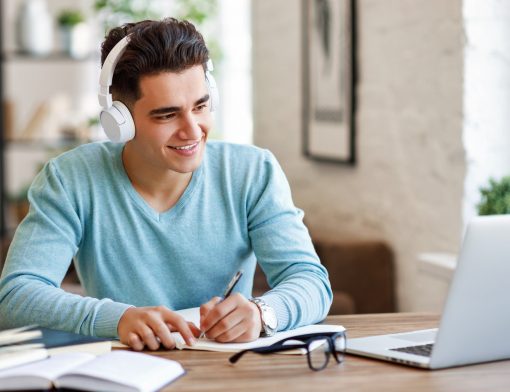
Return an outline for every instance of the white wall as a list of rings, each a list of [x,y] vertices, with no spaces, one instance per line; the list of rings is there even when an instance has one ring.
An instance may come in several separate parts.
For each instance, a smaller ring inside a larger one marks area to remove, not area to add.
[[[428,250],[457,252],[462,228],[462,204],[465,164],[462,140],[462,99],[463,51],[462,0],[358,0],[358,62],[359,70],[357,126],[358,144],[358,165],[352,168],[306,160],[301,153],[301,2],[293,0],[253,0],[254,122],[254,144],[271,149],[280,161],[291,183],[295,203],[305,211],[307,222],[312,231],[339,238],[383,238],[394,248],[397,264],[398,298],[401,310],[423,309],[417,284],[416,253]]]
[[[466,36],[464,81],[465,79],[464,108],[465,115],[464,126],[464,140],[467,158],[467,171],[465,187],[464,219],[466,223],[476,213],[475,206],[480,200],[479,187],[487,185],[489,177],[499,178],[510,175],[510,110],[508,109],[510,100],[510,25],[508,21],[510,17],[510,1],[488,0],[481,2],[477,0],[464,0],[463,10]]]

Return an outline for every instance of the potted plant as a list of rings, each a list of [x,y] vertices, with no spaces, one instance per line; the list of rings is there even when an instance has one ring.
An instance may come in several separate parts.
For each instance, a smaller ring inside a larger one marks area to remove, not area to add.
[[[65,53],[74,58],[84,58],[90,53],[90,30],[81,11],[74,9],[67,9],[60,12],[57,20],[61,33],[63,49]]]
[[[489,179],[489,186],[480,188],[481,200],[477,207],[479,215],[487,215],[510,214],[510,176],[506,176],[497,181],[494,179]]]

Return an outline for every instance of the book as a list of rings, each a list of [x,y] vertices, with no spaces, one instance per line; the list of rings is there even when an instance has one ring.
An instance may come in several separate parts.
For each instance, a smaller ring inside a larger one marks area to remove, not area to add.
[[[0,369],[4,369],[35,361],[46,358],[48,356],[48,352],[43,348],[39,347],[31,347],[28,350],[25,348],[26,344],[19,344],[42,336],[41,331],[27,331],[34,326],[27,326],[23,327],[0,331]]]
[[[0,369],[4,369],[42,359],[55,354],[67,352],[84,352],[98,355],[111,351],[111,340],[43,328],[33,330],[26,330],[36,328],[33,326],[28,326],[0,332]]]
[[[317,324],[300,327],[292,330],[277,332],[274,336],[268,337],[261,337],[252,342],[242,343],[221,343],[205,338],[198,339],[195,345],[188,346],[179,332],[171,332],[176,342],[176,348],[180,350],[186,349],[191,350],[213,351],[220,352],[229,352],[234,353],[243,350],[269,346],[283,339],[313,333],[328,333],[345,331],[344,327],[340,325],[320,325]],[[194,323],[199,328],[200,320],[199,308],[190,308],[176,311],[179,314],[187,321]],[[278,352],[278,354],[294,355],[297,354],[306,354],[306,349],[291,350]],[[129,347],[117,341],[111,343],[115,348],[124,348]]]
[[[22,327],[4,330],[0,331],[0,346],[9,345],[25,341],[34,339],[39,337],[43,334],[38,330],[30,331],[28,330],[34,328],[34,326],[25,326]]]
[[[107,339],[89,336],[44,328],[39,328],[42,335],[40,338],[30,341],[30,343],[47,349],[49,355],[54,355],[59,353],[72,352],[84,352],[97,355],[106,353],[111,351],[111,340]]]
[[[121,350],[97,356],[87,353],[68,353],[58,354],[46,359],[17,367],[0,371],[0,390],[36,390],[56,388],[63,388],[90,391],[130,391],[150,392],[155,391],[172,382],[185,374],[185,370],[178,362],[150,355]]]

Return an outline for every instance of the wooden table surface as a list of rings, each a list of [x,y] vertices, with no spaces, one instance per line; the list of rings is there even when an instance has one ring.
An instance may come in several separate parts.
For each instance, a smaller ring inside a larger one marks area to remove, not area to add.
[[[337,365],[333,358],[325,370],[319,372],[309,371],[305,356],[267,355],[246,354],[235,366],[229,364],[228,357],[232,354],[194,351],[158,351],[156,355],[179,361],[187,371],[186,375],[166,387],[163,391],[275,391],[279,392],[292,391],[464,391],[510,391],[510,360],[434,371],[412,368],[376,360],[346,355],[344,363]],[[439,316],[431,314],[396,313],[388,314],[336,316],[327,317],[326,324],[340,324],[346,327],[348,338],[437,327]]]

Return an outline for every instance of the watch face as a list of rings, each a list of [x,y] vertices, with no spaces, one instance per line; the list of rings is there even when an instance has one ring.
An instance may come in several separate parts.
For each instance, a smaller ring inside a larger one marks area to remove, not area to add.
[[[266,311],[264,313],[264,321],[268,328],[272,330],[275,330],[277,327],[277,319],[274,311],[272,310],[274,309],[267,309],[266,307]]]

